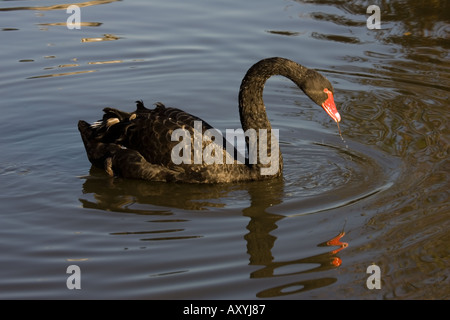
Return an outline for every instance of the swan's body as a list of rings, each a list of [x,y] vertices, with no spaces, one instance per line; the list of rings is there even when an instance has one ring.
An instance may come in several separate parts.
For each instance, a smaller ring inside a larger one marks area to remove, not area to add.
[[[282,75],[292,80],[315,102],[322,107],[336,122],[340,122],[340,116],[335,107],[333,97],[333,89],[329,81],[314,70],[308,69],[292,61],[281,58],[268,58],[257,63],[249,69],[242,82],[239,94],[239,109],[242,128],[245,132],[252,129],[256,132],[267,131],[268,156],[277,155],[270,163],[260,161],[259,148],[257,161],[253,162],[246,158],[244,162],[237,161],[237,150],[231,155],[227,152],[225,140],[215,141],[223,151],[223,161],[212,163],[194,161],[196,149],[189,156],[192,161],[176,164],[173,160],[173,150],[181,142],[173,137],[174,131],[178,129],[184,130],[194,146],[196,134],[204,134],[206,130],[213,129],[210,125],[197,117],[178,109],[166,107],[159,102],[154,109],[146,109],[141,101],[137,102],[137,110],[129,113],[105,107],[103,119],[91,125],[83,121],[79,121],[78,125],[89,159],[93,165],[103,168],[111,175],[154,181],[174,181],[196,183],[215,183],[259,180],[278,177],[282,174],[283,161],[277,140],[272,140],[272,129],[266,113],[263,101],[263,90],[266,80],[273,75]],[[262,174],[264,169],[276,165],[273,174]],[[204,149],[211,141],[200,140]],[[256,144],[261,141],[258,134]],[[201,120],[201,133],[198,126]]]

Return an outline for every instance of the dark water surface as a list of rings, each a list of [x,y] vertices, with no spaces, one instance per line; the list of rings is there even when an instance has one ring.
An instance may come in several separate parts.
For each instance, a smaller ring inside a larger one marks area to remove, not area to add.
[[[0,106],[1,110],[0,131],[0,299],[46,298],[241,299],[446,299],[450,297],[449,263],[449,171],[450,14],[448,1],[213,1],[150,1],[138,0],[81,2],[81,30],[66,28],[68,1],[0,1]],[[333,83],[345,142],[340,139],[335,123],[288,80],[274,77],[266,84],[265,101],[273,127],[280,129],[280,141],[285,163],[283,178],[272,181],[223,185],[191,185],[154,183],[110,178],[89,164],[77,128],[77,120],[98,121],[103,107],[113,106],[131,111],[139,98],[149,106],[157,100],[197,115],[221,130],[239,128],[237,97],[240,82],[247,69],[259,59],[280,55],[320,71]],[[366,28],[366,8],[373,3],[381,7],[381,30]],[[366,269],[374,263],[381,268],[381,289],[368,289]],[[69,265],[80,266],[81,290],[68,290],[66,283]]]

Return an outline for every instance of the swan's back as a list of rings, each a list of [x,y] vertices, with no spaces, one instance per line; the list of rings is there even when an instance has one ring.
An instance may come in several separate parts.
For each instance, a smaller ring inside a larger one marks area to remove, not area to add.
[[[187,133],[188,138],[187,144],[194,147],[194,139],[195,129],[201,135],[213,127],[198,117],[176,108],[165,107],[162,103],[156,103],[154,109],[148,109],[144,106],[142,101],[137,101],[137,110],[130,113],[111,108],[104,108],[103,119],[90,125],[80,120],[79,127],[89,158],[93,164],[102,167],[111,174],[119,174],[123,176],[134,177],[142,175],[142,168],[147,167],[152,171],[151,175],[159,177],[148,180],[197,182],[208,183],[215,182],[225,182],[243,180],[248,180],[252,177],[248,173],[249,168],[245,164],[237,165],[227,162],[227,157],[231,157],[226,151],[227,143],[223,136],[217,145],[223,150],[224,160],[219,164],[206,164],[203,159],[201,163],[196,163],[194,159],[198,150],[189,148],[190,163],[174,163],[172,151],[181,141],[173,138],[174,131],[181,129]],[[201,140],[202,144],[199,150],[201,154],[206,145],[213,142]],[[238,152],[234,148],[234,159]],[[199,122],[201,126],[201,133],[198,126]],[[116,160],[116,165],[110,162]]]
[[[193,139],[195,121],[201,121],[202,125],[202,133],[206,130],[213,128],[209,124],[203,121],[199,118],[179,109],[166,107],[161,103],[156,103],[154,109],[146,109],[141,101],[137,101],[137,108],[135,112],[129,113],[110,108],[103,109],[105,113],[103,119],[95,129],[99,133],[98,137],[104,142],[114,143],[140,152],[146,160],[154,164],[158,164],[170,167],[173,163],[171,159],[171,153],[173,149],[180,141],[172,141],[172,133],[178,129],[183,129],[188,131]]]

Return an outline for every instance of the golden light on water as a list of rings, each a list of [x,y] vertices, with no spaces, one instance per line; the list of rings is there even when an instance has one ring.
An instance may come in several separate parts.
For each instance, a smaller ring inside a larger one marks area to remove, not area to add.
[[[63,73],[51,74],[40,75],[36,76],[28,77],[27,79],[47,78],[54,77],[71,75],[75,75],[79,74],[90,73],[98,71],[99,70],[87,70],[83,71],[80,71]]]

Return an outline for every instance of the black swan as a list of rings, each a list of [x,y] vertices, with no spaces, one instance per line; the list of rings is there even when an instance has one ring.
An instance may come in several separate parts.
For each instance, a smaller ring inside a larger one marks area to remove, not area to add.
[[[78,126],[89,160],[93,165],[104,169],[110,176],[168,182],[217,183],[258,180],[274,178],[282,174],[283,160],[278,144],[277,130],[272,128],[267,116],[263,100],[264,83],[273,75],[279,75],[289,78],[309,97],[318,105],[322,107],[332,119],[338,123],[341,119],[334,102],[332,85],[328,80],[316,71],[284,58],[275,57],[259,61],[250,68],[243,79],[239,90],[239,113],[242,126],[241,135],[248,154],[243,156],[228,139],[213,129],[210,125],[199,118],[179,109],[166,107],[158,102],[153,110],[145,108],[142,101],[137,101],[137,110],[130,113],[111,108],[105,108],[103,118],[91,125],[80,119]]]

